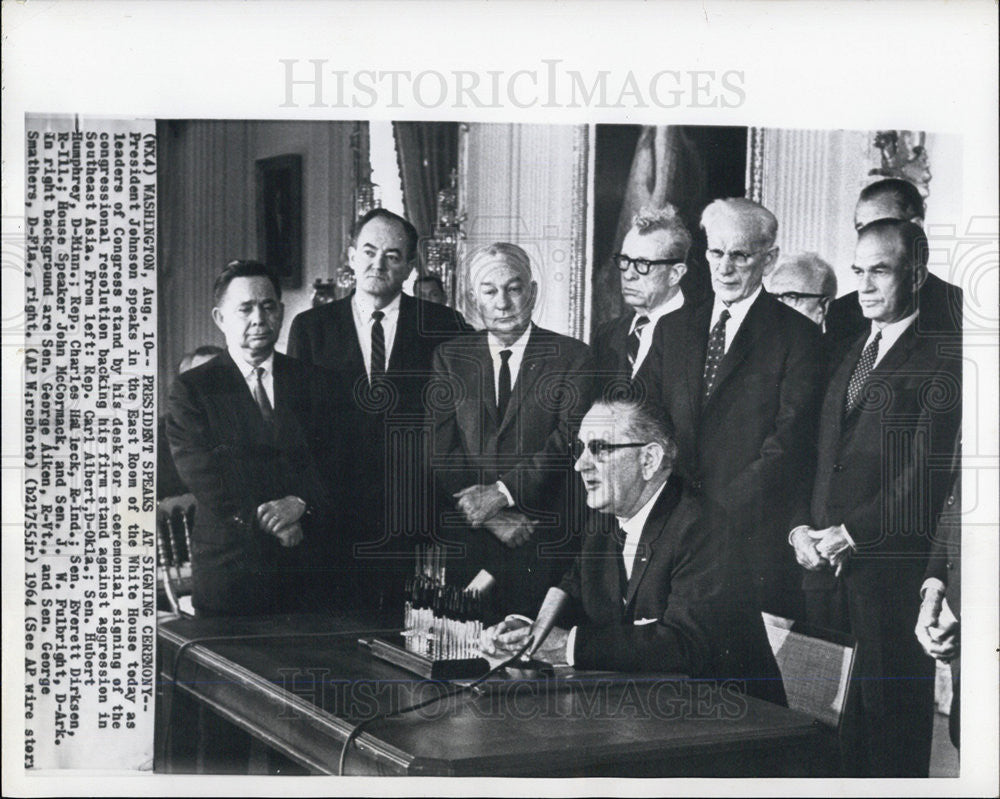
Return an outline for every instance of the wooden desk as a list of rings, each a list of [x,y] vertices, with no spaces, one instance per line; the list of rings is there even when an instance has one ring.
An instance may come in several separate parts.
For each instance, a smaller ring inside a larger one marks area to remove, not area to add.
[[[715,686],[656,675],[602,677],[580,674],[571,685],[512,681],[495,684],[481,694],[447,698],[423,710],[370,724],[352,745],[345,770],[349,774],[496,776],[804,776],[820,773],[813,755],[819,731],[814,721],[801,714]],[[288,616],[251,619],[176,619],[159,625],[159,650],[162,680],[171,683],[177,649],[196,638],[221,635],[274,636],[187,646],[177,664],[177,683],[182,691],[313,773],[335,774],[343,742],[356,723],[379,712],[402,707],[446,690],[372,657],[357,639],[374,635],[373,621],[348,617]]]

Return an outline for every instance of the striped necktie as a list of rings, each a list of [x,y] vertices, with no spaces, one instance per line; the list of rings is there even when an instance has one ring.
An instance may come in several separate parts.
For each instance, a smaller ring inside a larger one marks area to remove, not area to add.
[[[385,341],[382,320],[385,314],[380,310],[372,311],[370,375],[370,383],[385,375]]]
[[[650,320],[647,316],[643,315],[636,318],[634,328],[627,341],[627,355],[629,366],[634,369],[640,347],[642,330],[648,325]]]

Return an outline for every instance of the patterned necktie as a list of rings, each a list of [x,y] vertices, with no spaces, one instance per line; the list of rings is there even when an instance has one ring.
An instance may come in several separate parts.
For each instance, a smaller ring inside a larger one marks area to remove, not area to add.
[[[384,331],[381,320],[385,317],[381,310],[372,311],[370,375],[370,383],[385,375],[385,344]]]
[[[878,331],[875,337],[864,349],[851,375],[845,400],[844,414],[848,414],[855,409],[862,395],[863,388],[872,370],[878,354],[881,331]]]
[[[635,326],[627,341],[627,354],[629,365],[634,368],[637,358],[640,345],[642,330],[648,325],[650,320],[646,315],[641,315],[635,321]]]
[[[726,323],[730,316],[728,309],[723,309],[716,324],[712,329],[708,339],[706,359],[703,378],[703,402],[707,401],[713,391],[719,366],[725,353]]]
[[[252,394],[261,412],[263,419],[267,424],[273,421],[273,408],[265,390],[263,384],[263,377],[265,370],[262,366],[254,367],[253,374]]]
[[[500,350],[501,364],[499,371],[498,388],[498,417],[502,421],[509,403],[511,392],[511,375],[509,361],[512,354],[510,349]]]

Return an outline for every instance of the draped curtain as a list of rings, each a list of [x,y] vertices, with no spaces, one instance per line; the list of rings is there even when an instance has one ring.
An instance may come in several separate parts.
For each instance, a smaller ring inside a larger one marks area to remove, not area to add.
[[[458,145],[459,123],[393,122],[393,128],[402,183],[404,203],[407,217],[416,228],[421,238],[430,236],[433,232],[436,220],[436,197],[439,190],[449,185],[451,171],[458,167]]]

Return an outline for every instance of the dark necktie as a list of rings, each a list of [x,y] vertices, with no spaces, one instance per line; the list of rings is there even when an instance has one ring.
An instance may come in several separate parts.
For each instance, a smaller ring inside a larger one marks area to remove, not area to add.
[[[384,331],[381,320],[385,317],[381,310],[372,311],[370,375],[370,383],[385,375],[385,344]]]
[[[512,354],[511,350],[506,349],[501,351],[500,350],[501,364],[499,371],[498,388],[498,417],[502,421],[509,403],[511,392],[511,375],[509,361]]]
[[[873,368],[878,354],[881,331],[878,331],[875,337],[864,349],[851,375],[845,400],[844,414],[848,414],[855,409],[862,395],[863,388]]]
[[[629,580],[624,557],[624,546],[627,536],[626,531],[619,525],[614,533],[617,556],[618,568],[620,591],[623,601],[625,600]]]
[[[725,354],[726,323],[730,316],[728,309],[723,309],[716,324],[711,330],[708,340],[703,380],[703,402],[707,401],[713,391],[719,366]]]
[[[260,410],[262,417],[267,424],[273,421],[273,408],[265,390],[262,381],[265,369],[259,366],[254,368],[253,372],[252,391],[253,396]]]
[[[635,326],[627,341],[627,354],[629,365],[634,368],[637,358],[640,345],[642,330],[648,325],[650,320],[646,315],[638,316],[635,322]]]

